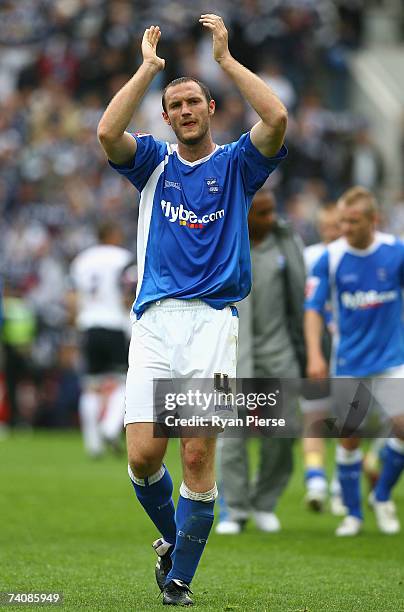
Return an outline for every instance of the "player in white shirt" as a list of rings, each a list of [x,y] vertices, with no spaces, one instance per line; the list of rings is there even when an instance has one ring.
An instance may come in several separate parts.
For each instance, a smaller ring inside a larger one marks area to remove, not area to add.
[[[79,412],[85,448],[90,455],[96,457],[103,453],[106,443],[118,448],[123,427],[124,411],[125,381],[124,376],[127,366],[128,343],[130,331],[130,321],[127,307],[124,302],[121,284],[122,273],[133,257],[131,252],[119,246],[122,242],[122,232],[118,225],[110,222],[100,226],[98,234],[99,244],[88,248],[77,255],[71,265],[70,275],[74,290],[70,297],[73,298],[77,327],[82,333],[82,348],[85,365],[84,386],[80,399]]]

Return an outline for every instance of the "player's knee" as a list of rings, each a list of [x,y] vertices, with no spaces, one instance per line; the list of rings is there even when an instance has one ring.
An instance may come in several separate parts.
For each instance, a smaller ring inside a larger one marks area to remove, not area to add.
[[[162,458],[154,452],[145,450],[139,451],[130,451],[128,455],[128,463],[134,475],[139,478],[143,478],[151,475],[157,472],[161,466]]]
[[[201,445],[191,445],[185,447],[183,453],[183,459],[186,469],[191,472],[196,472],[203,471],[209,461],[209,454],[208,449]]]
[[[360,445],[360,439],[358,438],[343,438],[339,440],[340,447],[341,445],[345,450],[350,451],[352,451],[358,449]]]
[[[393,424],[392,432],[394,436],[402,440],[404,440],[404,415],[399,415],[392,418],[392,426]]]

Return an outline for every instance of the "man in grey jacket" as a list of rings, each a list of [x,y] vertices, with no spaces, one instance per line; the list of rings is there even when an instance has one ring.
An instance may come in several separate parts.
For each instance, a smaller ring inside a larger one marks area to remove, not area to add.
[[[249,227],[252,250],[253,286],[250,295],[238,305],[240,320],[237,378],[298,378],[304,370],[303,307],[304,298],[305,268],[302,252],[303,246],[299,238],[285,221],[276,218],[274,196],[265,186],[255,195],[249,217]],[[251,513],[258,528],[267,532],[279,532],[280,524],[274,512],[275,506],[291,475],[293,466],[293,438],[261,437],[259,466],[254,485],[250,486],[247,441],[247,436],[240,431],[238,438],[222,436],[218,449],[218,465],[221,483],[220,492],[220,518],[215,531],[220,534],[239,534]],[[288,415],[295,415],[298,409],[298,392],[292,385],[288,385],[288,397],[284,409]]]

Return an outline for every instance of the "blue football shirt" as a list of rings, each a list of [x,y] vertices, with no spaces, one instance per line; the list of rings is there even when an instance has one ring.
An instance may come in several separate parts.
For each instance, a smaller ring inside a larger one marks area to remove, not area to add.
[[[133,162],[128,166],[119,166],[110,162],[111,166],[131,181],[141,194],[139,209],[137,249],[138,277],[138,288],[133,310],[139,318],[149,303],[165,298],[200,299],[218,310],[242,299],[249,293],[251,286],[251,266],[247,218],[253,195],[263,184],[269,175],[288,154],[284,145],[274,158],[264,157],[251,142],[250,133],[245,133],[238,141],[217,147],[210,155],[193,163],[180,158],[177,146],[156,140],[150,135],[135,134],[137,149]]]
[[[334,346],[332,365],[332,373],[338,376],[368,376],[383,372],[392,367],[404,364],[404,337],[402,321],[402,288],[404,284],[404,245],[393,236],[377,232],[373,243],[368,249],[360,250],[351,248],[344,237],[328,245],[327,249],[314,266],[307,283],[306,309],[312,309],[322,314],[326,301],[331,298],[335,325],[337,330],[333,338]]]

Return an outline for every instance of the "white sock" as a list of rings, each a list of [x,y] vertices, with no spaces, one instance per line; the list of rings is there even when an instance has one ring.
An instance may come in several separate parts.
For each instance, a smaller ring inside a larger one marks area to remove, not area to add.
[[[337,464],[344,465],[351,465],[357,463],[362,460],[362,452],[360,449],[348,450],[340,445],[336,446],[336,460]]]
[[[99,420],[101,407],[101,403],[99,395],[92,391],[86,391],[80,396],[79,406],[80,424],[85,448],[89,454],[95,455],[100,454],[103,450],[103,446],[102,437],[100,431]]]
[[[180,495],[185,498],[195,501],[210,502],[215,500],[218,494],[217,486],[216,482],[211,490],[204,492],[194,492],[189,489],[183,481],[180,487]]]
[[[404,440],[397,438],[389,438],[387,441],[387,445],[396,452],[404,455]]]
[[[109,440],[116,440],[122,431],[124,423],[125,403],[125,385],[121,384],[113,390],[108,399],[105,413],[100,426],[102,435]]]

